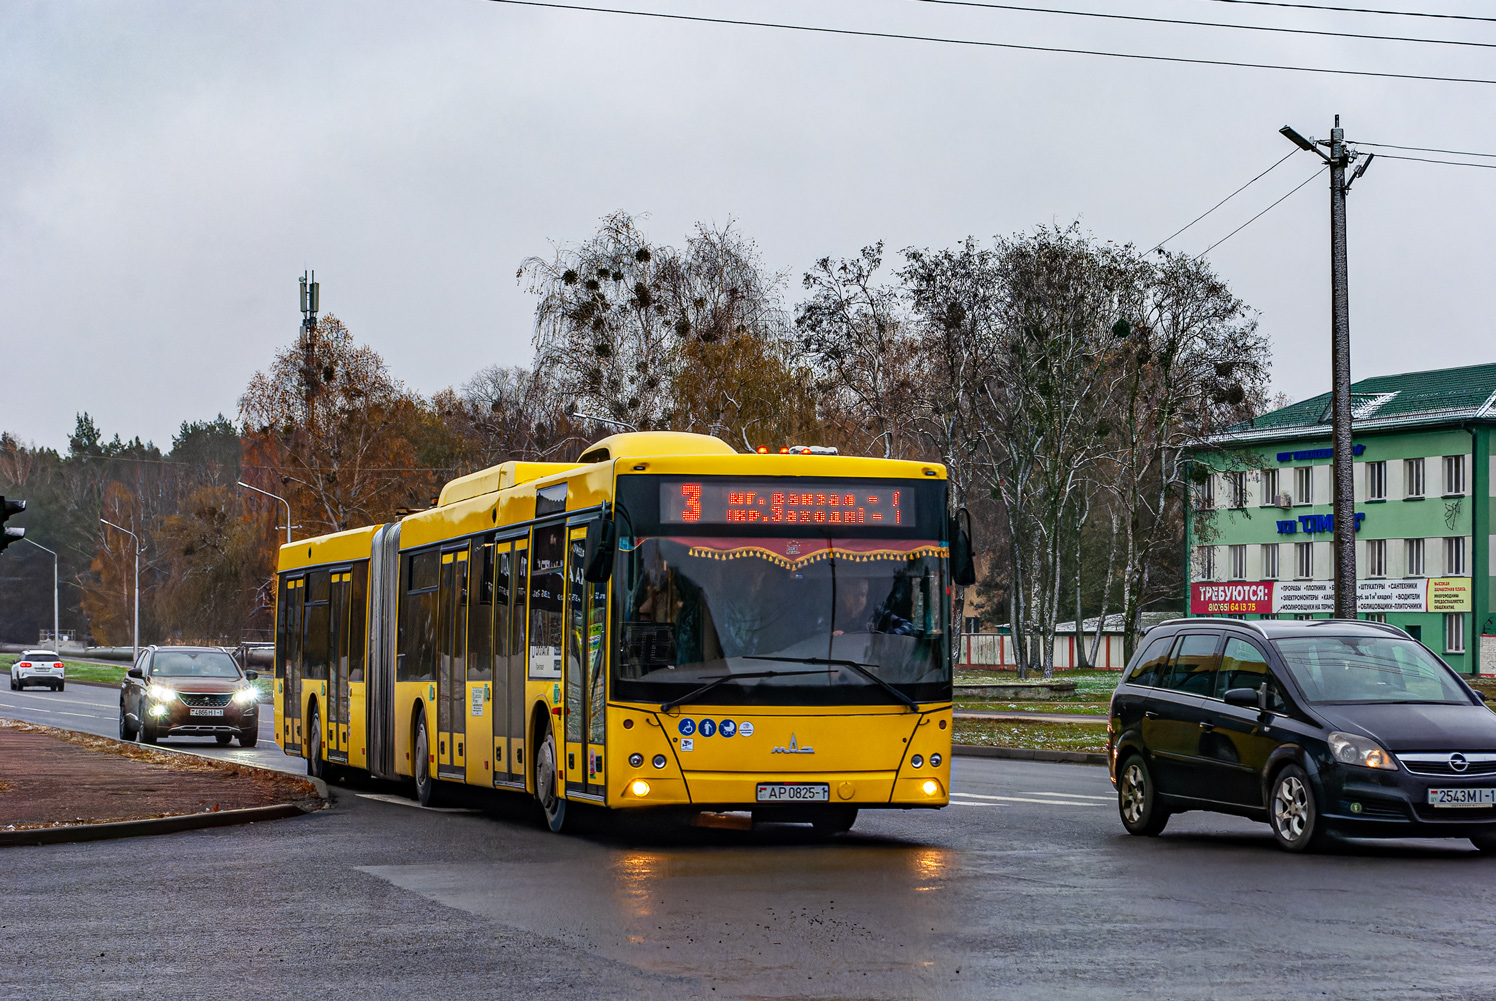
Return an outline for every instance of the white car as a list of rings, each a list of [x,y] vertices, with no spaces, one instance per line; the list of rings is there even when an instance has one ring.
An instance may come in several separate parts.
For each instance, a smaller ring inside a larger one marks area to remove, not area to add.
[[[31,685],[46,685],[56,691],[62,691],[65,687],[65,674],[64,665],[57,653],[47,650],[36,649],[23,651],[10,669],[10,686],[12,690],[18,690]]]

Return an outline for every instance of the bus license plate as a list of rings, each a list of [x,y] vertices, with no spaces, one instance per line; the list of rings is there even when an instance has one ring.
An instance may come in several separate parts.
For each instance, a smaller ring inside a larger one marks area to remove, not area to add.
[[[191,708],[189,712],[190,716],[216,716],[220,717],[224,715],[224,710],[221,708]]]
[[[763,782],[757,784],[756,797],[758,802],[829,802],[829,783],[793,783]]]
[[[1433,789],[1428,790],[1428,804],[1437,807],[1487,807],[1496,805],[1496,787]]]

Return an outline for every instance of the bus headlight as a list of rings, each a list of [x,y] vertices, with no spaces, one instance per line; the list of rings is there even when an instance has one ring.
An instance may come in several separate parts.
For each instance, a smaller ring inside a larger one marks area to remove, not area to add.
[[[651,788],[648,782],[642,779],[636,779],[630,785],[630,792],[637,797],[646,797],[649,793]]]
[[[922,791],[928,796],[936,796],[940,791],[940,786],[938,782],[934,780],[926,780],[922,786]]]

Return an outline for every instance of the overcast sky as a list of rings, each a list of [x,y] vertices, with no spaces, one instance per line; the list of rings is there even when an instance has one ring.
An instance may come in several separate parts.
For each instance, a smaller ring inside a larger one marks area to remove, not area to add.
[[[612,209],[642,214],[654,241],[679,242],[695,221],[737,220],[771,265],[797,277],[821,255],[846,255],[880,238],[891,248],[937,246],[1076,219],[1100,238],[1151,246],[1289,151],[1279,126],[1325,137],[1337,111],[1354,140],[1496,153],[1495,87],[1178,65],[673,22],[460,0],[166,3],[7,2],[0,6],[0,331],[5,375],[0,430],[62,448],[79,410],[91,411],[105,431],[168,443],[181,421],[231,415],[248,378],[297,334],[297,276],[314,267],[328,310],[384,355],[395,375],[423,394],[461,383],[482,366],[529,361],[532,300],[514,280],[521,259],[587,236]],[[1377,160],[1350,197],[1351,312],[1355,376],[1492,361],[1489,240],[1496,229],[1496,172]],[[1496,51],[1110,22],[882,0],[616,0],[615,6],[1080,48],[1452,76],[1496,78]],[[1321,177],[1210,254],[1214,266],[1259,313],[1274,347],[1274,388],[1297,400],[1328,389],[1328,194]],[[1028,0],[1161,16],[1496,42],[1496,24],[1282,10],[1198,0]],[[1312,174],[1314,161],[1300,153],[1170,246],[1198,253]],[[1363,6],[1491,14],[1481,0],[1366,0]]]

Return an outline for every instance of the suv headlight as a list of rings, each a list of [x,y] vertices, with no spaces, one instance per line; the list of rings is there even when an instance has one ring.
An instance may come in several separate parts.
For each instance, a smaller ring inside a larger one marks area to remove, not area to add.
[[[233,697],[234,701],[242,705],[250,705],[255,704],[258,700],[258,689],[252,686],[239,689],[235,692]]]
[[[1377,743],[1367,738],[1341,732],[1332,732],[1327,739],[1330,749],[1337,761],[1341,763],[1377,769],[1397,770],[1398,766],[1390,754]]]
[[[147,697],[158,702],[168,702],[177,697],[176,691],[168,687],[162,685],[152,684],[147,691]]]

